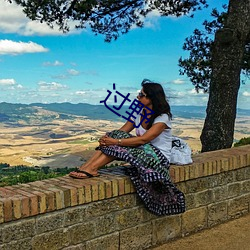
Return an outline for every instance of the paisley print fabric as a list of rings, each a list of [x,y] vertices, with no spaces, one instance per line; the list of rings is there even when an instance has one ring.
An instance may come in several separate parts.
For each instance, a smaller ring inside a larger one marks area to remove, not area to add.
[[[113,156],[120,160],[125,161],[131,165],[127,169],[127,173],[130,177],[134,185],[139,196],[142,200],[149,211],[157,215],[169,215],[181,213],[185,211],[185,201],[184,194],[179,190],[176,187],[171,181],[169,171],[170,164],[166,157],[163,155],[159,149],[149,143],[136,147],[127,147],[115,145],[104,147],[98,147],[97,149],[110,156]],[[131,137],[131,134],[119,130],[115,130],[107,134],[111,137],[118,139],[127,138]]]

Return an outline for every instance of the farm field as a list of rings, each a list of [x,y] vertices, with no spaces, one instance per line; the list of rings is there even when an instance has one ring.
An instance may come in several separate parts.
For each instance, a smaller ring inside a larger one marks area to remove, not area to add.
[[[0,162],[9,164],[12,166],[16,165],[39,166],[62,167],[75,167],[80,165],[84,161],[89,158],[95,148],[98,144],[98,138],[103,135],[108,131],[119,128],[124,123],[104,120],[95,120],[87,119],[76,115],[75,119],[66,120],[60,119],[55,119],[54,121],[44,122],[42,125],[35,121],[31,124],[22,123],[13,125],[4,122],[0,123]],[[203,125],[204,119],[191,119],[178,117],[173,120],[173,134],[186,140],[192,149],[194,153],[198,153],[202,147],[199,138]],[[235,142],[242,138],[250,136],[250,117],[243,116],[237,118],[235,130]]]

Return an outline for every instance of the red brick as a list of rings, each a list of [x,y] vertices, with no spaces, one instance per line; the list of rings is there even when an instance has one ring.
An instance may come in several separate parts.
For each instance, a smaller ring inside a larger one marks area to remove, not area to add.
[[[123,195],[125,192],[125,183],[124,178],[120,177],[116,177],[116,178],[118,181],[118,193],[119,195]]]
[[[176,168],[171,166],[169,170],[170,179],[171,179],[173,183],[176,182]]]
[[[131,181],[129,177],[124,177],[125,192],[125,194],[131,193]]]
[[[56,184],[59,186],[65,186],[63,185],[74,187],[77,189],[77,204],[83,204],[85,199],[84,198],[84,192],[83,181],[79,179],[75,179],[71,178],[69,179],[65,178],[61,178],[60,180],[61,181]]]
[[[213,162],[209,161],[207,167],[208,165],[208,175],[212,175],[213,173],[213,168],[212,163]]]
[[[103,191],[99,190],[104,193],[99,193],[99,197],[101,198],[104,194],[104,198],[111,198],[112,196],[112,182],[108,176],[109,175],[103,175],[100,177],[98,177],[98,180],[102,183],[104,184],[102,185],[101,186],[100,184],[99,189],[102,187],[103,187]]]
[[[118,184],[118,180],[114,178],[116,177],[116,176],[108,174],[104,175],[101,175],[106,179],[110,181],[111,181],[112,195],[112,197],[114,197],[118,196],[119,192]]]
[[[68,189],[70,193],[70,205],[73,206],[77,205],[78,204],[77,201],[77,189],[71,186],[69,186],[65,185],[61,187]]]
[[[217,173],[221,173],[221,172],[225,171],[223,167],[223,166],[222,162],[220,158],[216,158],[215,160],[217,165]]]
[[[228,171],[229,170],[230,160],[231,157],[223,160],[222,161],[221,172],[226,171]]]
[[[89,184],[85,183],[84,186],[84,196],[85,198],[84,203],[90,203],[92,200],[92,186]]]
[[[244,155],[240,155],[240,166],[242,167],[246,167],[247,165],[247,154],[242,154]]]
[[[64,205],[65,209],[66,207],[70,207],[71,203],[71,199],[70,195],[71,197],[70,191],[69,189],[62,186],[56,186],[55,188],[62,191],[63,193]]]
[[[190,179],[194,179],[195,177],[195,165],[193,164],[189,166],[189,177]]]
[[[229,162],[229,168],[228,169],[229,171],[234,169],[234,165],[235,157],[234,155],[231,155]]]
[[[12,216],[13,212],[12,207],[12,203],[11,199],[5,198],[0,198],[0,202],[2,205],[3,218],[4,222],[7,222],[12,220],[13,218]]]
[[[181,166],[179,168],[179,181],[181,182],[185,180],[185,173],[184,168],[185,167]]]
[[[136,190],[133,184],[131,182],[131,193],[135,193],[136,191]]]
[[[30,187],[30,183],[21,183],[23,184],[18,184],[19,188],[23,188],[24,187],[26,189],[30,189],[31,185]]]
[[[204,171],[205,173],[204,168],[204,164],[202,163],[200,163],[198,168],[199,176],[200,177],[201,177],[205,176]]]
[[[217,162],[215,161],[211,161],[212,165],[212,171],[213,175],[219,173],[219,169],[217,169]]]
[[[24,196],[22,196],[21,200],[21,204],[22,218],[30,216],[30,202],[28,197]]]
[[[44,190],[44,192],[46,195],[46,205],[47,209],[46,212],[52,211],[56,210],[55,201],[55,193],[51,191],[47,190]]]
[[[202,165],[203,165],[203,176],[207,176],[208,174],[208,170],[207,163],[204,162]]]
[[[80,187],[78,188],[77,189],[78,203],[78,204],[82,204],[85,202],[85,198],[84,194],[85,196],[84,187]]]
[[[16,194],[11,187],[7,186],[9,187],[0,187],[0,198],[7,198],[12,197]]]
[[[23,187],[23,191],[31,192],[31,193],[37,197],[37,213],[44,213],[48,211],[52,211],[56,209],[55,208],[53,199],[53,192],[49,191],[50,185],[46,186],[46,188],[43,186],[37,185],[36,186],[37,182],[33,182],[33,183],[31,183],[30,188],[29,190]],[[35,213],[34,204],[33,207],[32,214]],[[35,185],[33,185],[34,183],[35,183]],[[51,195],[52,197],[52,198],[50,197]],[[30,212],[31,214],[31,211]]]
[[[22,189],[16,190],[17,193],[22,195],[28,197],[30,201],[30,215],[37,215],[38,213],[38,199],[36,195],[32,193],[31,189],[30,191],[28,191],[24,190],[24,188]]]
[[[34,181],[36,182],[32,182],[31,185],[31,186],[42,187],[46,187],[46,182],[42,181]]]
[[[64,202],[64,198],[63,191],[54,187],[50,187],[49,190],[53,192],[55,197],[55,208],[56,210],[61,209],[65,207]]]
[[[37,185],[32,185],[32,191],[31,189],[32,194],[36,196],[37,198],[37,207],[39,212],[37,213],[41,213],[50,211],[54,211],[55,209],[55,196],[54,192],[53,192],[48,189],[52,186],[47,186],[47,188]],[[44,205],[44,195],[46,199],[46,211],[44,211],[44,207],[41,207]],[[39,195],[37,195],[37,192],[39,192],[41,196],[39,199]],[[42,201],[43,203],[41,203]],[[39,204],[40,203],[42,204]]]
[[[105,180],[105,197],[107,198],[111,198],[112,196],[112,182],[108,180]]]
[[[37,215],[38,213],[38,198],[37,196],[34,196],[30,197],[31,212],[31,215]]]
[[[102,182],[99,182],[98,187],[98,200],[102,200],[105,199],[105,184],[102,180]]]
[[[38,199],[38,207],[39,211],[38,209],[39,214],[44,213],[45,213],[47,209],[46,204],[46,195],[44,193],[37,191],[33,191],[34,194],[37,195]]]
[[[175,178],[174,183],[176,183],[180,182],[180,167],[175,166],[174,168],[175,170]]]
[[[94,183],[96,184],[92,184],[92,193],[91,191],[92,197],[92,201],[98,201],[99,197],[98,198],[99,194],[98,195],[99,191],[99,187],[98,183]]]
[[[102,181],[101,177],[99,178],[97,178],[85,179],[84,183],[89,184],[91,185],[91,189],[92,201],[96,201],[99,200],[100,194],[99,195],[100,189],[100,185],[104,185],[103,181]]]
[[[190,178],[190,165],[186,165],[182,167],[184,168],[184,170],[185,180],[189,180]]]
[[[247,160],[246,158],[247,162],[247,166],[250,166],[250,153],[247,153]],[[249,150],[250,152],[250,149]]]
[[[22,190],[17,188],[19,186],[17,185],[10,187],[6,187],[16,194],[12,197],[18,196],[19,197],[20,195],[21,209],[21,217],[24,218],[30,216],[31,214],[30,197],[30,193],[28,193]]]
[[[13,219],[18,219],[22,217],[21,201],[21,199],[19,198],[12,198],[11,201],[12,199],[13,214]]]
[[[2,200],[1,199],[3,198],[0,198],[0,223],[3,223],[4,221],[4,204]]]

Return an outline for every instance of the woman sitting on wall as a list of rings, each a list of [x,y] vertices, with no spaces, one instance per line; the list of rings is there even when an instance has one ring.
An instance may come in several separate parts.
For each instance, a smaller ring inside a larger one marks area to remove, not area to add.
[[[126,169],[136,189],[138,194],[143,201],[148,210],[158,215],[167,215],[181,213],[185,211],[185,201],[183,193],[177,189],[171,181],[169,174],[169,165],[172,144],[171,123],[172,115],[163,89],[161,85],[145,79],[142,83],[142,88],[137,97],[144,107],[133,121],[128,121],[119,129],[108,133],[99,140],[99,146],[92,157],[76,171],[69,173],[70,177],[82,179],[99,176],[98,169],[114,160],[120,160],[128,162],[131,166]],[[132,136],[130,133],[136,126],[136,136]],[[147,110],[152,110],[151,115]]]

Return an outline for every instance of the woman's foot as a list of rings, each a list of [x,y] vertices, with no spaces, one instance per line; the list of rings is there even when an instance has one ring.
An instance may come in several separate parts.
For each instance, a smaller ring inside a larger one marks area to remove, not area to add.
[[[101,176],[96,172],[92,172],[84,170],[79,169],[77,170],[69,173],[69,175],[70,177],[80,179],[84,179],[96,177]]]

